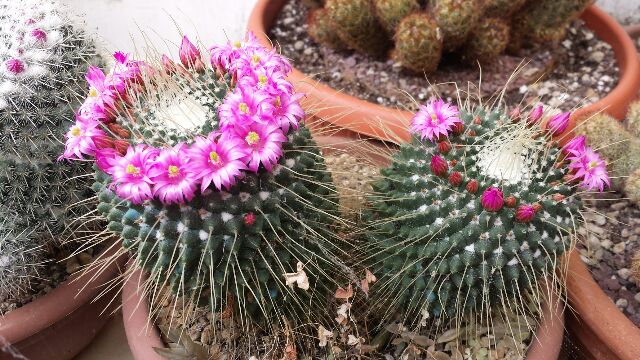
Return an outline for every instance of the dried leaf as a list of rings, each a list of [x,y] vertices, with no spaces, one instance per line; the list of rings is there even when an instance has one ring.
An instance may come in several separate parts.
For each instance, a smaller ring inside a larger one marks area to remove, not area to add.
[[[359,338],[351,334],[349,334],[347,344],[351,346],[360,345],[361,343],[361,338]]]
[[[328,340],[334,336],[334,334],[326,329],[321,325],[320,325],[318,329],[319,346],[324,348],[327,344]]]
[[[346,290],[344,288],[340,287],[336,290],[335,295],[334,295],[336,299],[348,299],[352,297],[353,295],[353,289],[352,284],[349,284],[349,285]]]
[[[154,351],[159,355],[164,358],[168,360],[195,360],[194,356],[187,353],[186,349],[183,348],[179,349],[159,348],[153,347]]]
[[[439,351],[435,351],[435,352],[430,353],[429,359],[440,360],[450,360],[450,356],[447,354],[443,352]]]
[[[426,348],[435,344],[435,342],[431,339],[425,336],[420,335],[413,332],[404,332],[401,334],[402,338],[406,339],[418,345],[419,346]]]
[[[284,273],[285,279],[286,285],[287,285],[293,288],[294,284],[297,284],[298,287],[304,290],[308,290],[310,286],[309,284],[309,280],[306,273],[304,271],[303,266],[304,266],[302,262],[297,262],[297,273]]]
[[[385,329],[393,334],[397,335],[401,335],[405,330],[402,324],[396,323],[394,324],[390,324],[385,327]]]
[[[451,329],[446,331],[437,339],[436,343],[445,343],[453,340],[457,338],[459,334],[457,329]]]

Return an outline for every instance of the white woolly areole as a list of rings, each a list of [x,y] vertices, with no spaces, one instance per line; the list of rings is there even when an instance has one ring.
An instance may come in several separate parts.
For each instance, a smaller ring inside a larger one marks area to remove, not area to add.
[[[229,213],[225,212],[223,212],[221,213],[221,217],[223,221],[224,223],[225,221],[225,223],[233,218],[233,215]]]
[[[159,102],[157,112],[159,120],[169,128],[176,130],[185,130],[189,131],[198,129],[206,123],[207,119],[207,109],[194,98],[185,94],[181,96],[166,98]]]
[[[465,251],[472,252],[472,253],[475,252],[475,243],[474,245],[473,243],[469,245],[464,248]]]

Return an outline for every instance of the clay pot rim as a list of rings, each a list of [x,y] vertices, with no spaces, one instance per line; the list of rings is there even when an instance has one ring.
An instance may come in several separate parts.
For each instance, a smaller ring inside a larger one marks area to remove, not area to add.
[[[60,284],[49,293],[21,307],[11,311],[0,318],[0,334],[8,344],[18,343],[65,319],[68,315],[73,313],[87,303],[94,300],[104,289],[105,285],[118,274],[123,263],[122,258],[117,261],[113,261],[107,266],[100,269],[100,273],[96,274],[96,267],[86,271],[81,270],[73,274],[65,281]],[[116,254],[118,248],[117,243],[111,245],[99,256],[94,259],[102,259]]]
[[[315,108],[321,103],[322,107],[314,114],[332,124],[366,136],[398,144],[402,142],[410,141],[411,137],[407,129],[413,114],[406,111],[386,107],[365,101],[336,90],[318,81],[313,81],[294,67],[289,78],[299,92],[307,94],[303,104],[308,108]],[[569,129],[573,129],[577,122],[593,114],[604,111],[619,119],[623,119],[629,104],[635,97],[636,92],[640,86],[640,65],[634,44],[624,28],[610,16],[593,4],[583,13],[582,18],[588,27],[594,31],[598,37],[612,46],[620,71],[618,84],[609,94],[595,103],[579,109],[573,114]],[[267,37],[267,34],[287,0],[258,0],[249,18],[248,29],[254,33],[263,45],[271,48],[272,44]],[[563,143],[567,137],[558,140]]]
[[[574,249],[569,257],[569,267],[567,275],[567,287],[568,299],[576,317],[581,326],[575,326],[571,329],[579,334],[587,329],[591,330],[597,338],[603,342],[606,347],[606,352],[613,354],[618,358],[628,360],[637,359],[640,352],[640,329],[633,324],[615,305],[594,280],[589,270],[580,258],[578,251]],[[592,342],[586,346],[602,346]]]

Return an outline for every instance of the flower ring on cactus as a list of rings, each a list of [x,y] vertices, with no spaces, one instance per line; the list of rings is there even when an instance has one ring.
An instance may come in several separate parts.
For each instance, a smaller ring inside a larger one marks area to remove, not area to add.
[[[98,192],[98,213],[108,221],[107,229],[121,238],[123,246],[150,275],[146,288],[157,290],[166,285],[177,295],[189,298],[199,305],[208,304],[213,312],[230,308],[241,312],[242,319],[257,319],[263,323],[280,322],[285,314],[289,321],[312,323],[327,314],[308,309],[325,309],[324,303],[334,292],[346,269],[337,253],[344,245],[334,233],[339,221],[336,191],[319,150],[306,127],[300,123],[304,114],[292,85],[286,80],[288,61],[275,52],[262,47],[250,33],[246,42],[211,47],[211,61],[202,61],[202,55],[187,38],[183,39],[179,54],[182,61],[175,62],[164,56],[139,63],[122,54],[117,54],[116,67],[107,74],[90,69],[91,86],[88,99],[105,98],[90,104],[99,109],[77,114],[78,127],[69,131],[65,158],[95,156],[97,170],[94,190]],[[287,276],[293,273],[305,274],[304,286],[289,282]],[[92,126],[100,122],[97,136],[86,129],[87,124]],[[91,123],[79,123],[92,114]]]
[[[470,108],[467,104],[459,111],[455,106],[436,99],[421,107],[410,126],[415,136],[411,143],[402,145],[391,166],[381,171],[383,178],[373,184],[373,195],[369,199],[371,207],[365,211],[368,261],[367,265],[379,279],[369,292],[386,319],[397,318],[400,313],[405,324],[418,325],[430,316],[458,319],[464,316],[518,303],[529,293],[540,299],[538,283],[552,279],[560,258],[571,246],[575,222],[581,208],[573,180],[581,181],[581,186],[589,190],[602,191],[608,180],[603,161],[579,138],[570,141],[569,148],[561,149],[551,136],[539,136],[547,130],[558,132],[566,131],[569,114],[556,115],[549,128],[542,128],[538,121],[545,116],[542,106],[529,110],[529,121],[512,121],[510,113],[502,109]],[[441,145],[444,138],[449,145],[445,152]],[[449,118],[451,126],[439,126]],[[453,121],[462,123],[455,132]],[[514,306],[520,311],[525,311],[524,306]],[[432,144],[437,137],[442,141]]]

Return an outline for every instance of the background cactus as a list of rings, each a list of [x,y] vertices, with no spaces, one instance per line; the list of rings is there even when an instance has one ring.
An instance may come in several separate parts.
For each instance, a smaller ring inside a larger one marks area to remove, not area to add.
[[[89,172],[88,165],[79,162],[74,164],[58,162],[57,158],[63,149],[63,136],[74,119],[73,106],[78,105],[77,96],[86,86],[84,75],[88,64],[97,61],[95,48],[82,32],[75,29],[63,18],[58,4],[50,1],[16,1],[2,0],[0,4],[0,201],[13,216],[9,222],[5,217],[0,232],[3,259],[1,267],[16,266],[16,284],[28,284],[21,280],[29,273],[34,272],[38,263],[28,251],[22,255],[20,251],[37,248],[50,241],[59,240],[70,224],[88,209],[78,204],[92,195],[85,175]],[[14,290],[1,287],[0,292]]]
[[[432,0],[428,1],[406,0],[328,0],[325,5],[329,21],[325,22],[309,16],[308,23],[311,36],[316,41],[328,47],[339,48],[341,44],[336,42],[332,36],[317,36],[318,29],[323,28],[322,34],[335,34],[351,49],[376,57],[383,57],[395,43],[392,56],[408,69],[417,73],[427,73],[435,70],[443,53],[458,52],[464,55],[468,62],[490,62],[506,50],[517,52],[522,46],[560,40],[564,37],[567,27],[594,1],[590,0]],[[435,19],[436,26],[425,19]],[[333,31],[329,31],[324,25],[330,26]],[[418,60],[411,59],[419,54]]]
[[[454,319],[508,307],[521,314],[532,310],[525,305],[529,299],[540,300],[539,283],[555,278],[560,256],[572,246],[572,236],[582,203],[576,198],[577,187],[567,182],[568,167],[563,165],[565,156],[547,135],[540,136],[540,128],[525,121],[513,123],[504,111],[478,107],[472,110],[461,110],[458,123],[451,123],[449,139],[446,131],[427,136],[437,144],[417,139],[403,146],[393,158],[392,165],[381,172],[383,179],[375,183],[370,197],[371,207],[366,214],[369,244],[365,251],[368,256],[370,268],[378,280],[371,289],[376,314],[384,313],[389,319],[398,319],[408,326],[422,324],[430,317]],[[422,115],[427,127],[445,123],[446,114],[431,104],[429,112]]]
[[[626,126],[629,131],[636,137],[640,137],[640,101],[634,101],[630,106],[627,114],[626,121]]]
[[[338,49],[346,48],[346,44],[339,37],[331,25],[331,20],[326,8],[321,8],[310,11],[307,19],[309,36],[315,41],[319,43],[330,44],[333,49]]]

